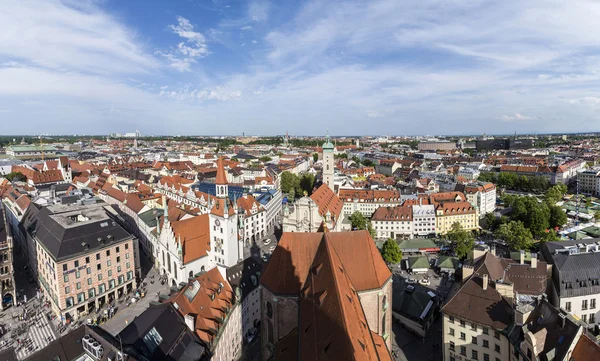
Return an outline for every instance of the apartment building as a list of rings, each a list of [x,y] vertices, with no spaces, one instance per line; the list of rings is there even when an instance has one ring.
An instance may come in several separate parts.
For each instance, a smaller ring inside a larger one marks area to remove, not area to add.
[[[455,202],[439,204],[436,208],[436,233],[442,235],[447,233],[451,228],[454,223],[458,223],[466,230],[474,230],[479,228],[479,217],[474,207],[469,202],[466,201],[462,202]]]
[[[396,206],[394,207],[381,207],[376,210],[371,219],[373,227],[376,232],[376,237],[382,239],[392,238],[395,239],[400,239],[413,238],[414,234],[413,210],[411,206]]]
[[[436,220],[436,215],[435,206],[431,204],[423,204],[423,202],[418,202],[420,203],[412,205],[413,219],[413,234],[416,236],[426,236],[430,235],[435,234],[437,229]]]
[[[258,329],[262,315],[261,312],[261,301],[260,296],[259,281],[263,265],[253,258],[249,257],[235,265],[226,269],[226,275],[227,281],[234,290],[240,289],[241,296],[241,313],[242,333],[245,343],[251,335],[256,335],[253,337],[258,337],[256,333]]]
[[[103,304],[115,300],[136,288],[134,252],[137,252],[137,240],[114,220],[108,216],[103,203],[83,206],[73,205],[54,205],[41,208],[34,204],[30,206],[23,219],[23,228],[28,241],[35,245],[35,259],[30,261],[30,266],[35,269],[44,297],[50,302],[53,313],[68,319],[77,319],[95,309],[99,309]]]
[[[8,225],[3,207],[0,204],[0,274],[1,290],[0,295],[2,299],[0,302],[0,310],[4,310],[10,304],[5,304],[5,298],[8,303],[14,303],[16,299],[13,264],[13,239],[12,232],[9,225]]]
[[[455,190],[464,193],[468,202],[476,209],[478,217],[482,218],[485,214],[494,212],[496,208],[496,201],[497,197],[495,184],[487,182],[471,182],[473,183],[461,184],[457,184]]]
[[[189,280],[183,288],[168,298],[167,302],[171,303],[183,317],[185,323],[191,331],[197,334],[210,351],[213,360],[238,360],[242,355],[242,346],[243,342],[242,323],[241,292],[239,288],[233,289],[225,278],[225,269],[221,267],[215,267],[205,273]]]
[[[355,189],[340,189],[338,193],[339,198],[344,202],[343,211],[344,216],[347,217],[357,211],[361,212],[366,217],[370,218],[379,207],[394,207],[402,203],[400,192],[396,190],[377,190]]]
[[[600,323],[600,267],[600,239],[583,239],[558,242],[548,242],[542,246],[542,256],[549,263],[553,265],[552,272],[552,288],[549,294],[551,303],[556,306],[566,310],[580,319],[591,328]]]
[[[596,196],[600,194],[600,183],[599,179],[600,175],[600,169],[596,168],[583,170],[577,173],[577,179],[579,187],[579,192]]]
[[[538,262],[537,257],[532,257],[530,265],[525,263],[523,254],[519,262],[496,257],[493,250],[485,253],[475,249],[472,263],[463,265],[463,287],[442,307],[443,321],[442,332],[444,361],[472,360],[495,361],[510,361],[514,350],[510,335],[515,325],[523,325],[524,314],[533,309],[532,305],[546,293],[548,277],[548,265],[544,262]]]

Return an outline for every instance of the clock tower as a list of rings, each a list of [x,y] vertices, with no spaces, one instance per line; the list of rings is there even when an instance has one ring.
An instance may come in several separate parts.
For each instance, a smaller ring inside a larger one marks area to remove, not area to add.
[[[211,224],[210,228],[211,236],[211,261],[215,264],[221,265],[227,267],[232,267],[243,259],[243,245],[238,233],[238,216],[236,208],[230,199],[228,193],[228,184],[222,158],[219,158],[217,165],[217,173],[215,183],[215,197],[211,200],[210,219]]]

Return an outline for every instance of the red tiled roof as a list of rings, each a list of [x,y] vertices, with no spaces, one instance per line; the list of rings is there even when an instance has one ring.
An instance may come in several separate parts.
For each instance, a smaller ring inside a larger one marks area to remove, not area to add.
[[[183,259],[184,263],[188,263],[202,257],[206,256],[210,248],[210,239],[209,214],[204,214],[202,215],[182,220],[171,223],[171,227],[176,241],[181,242],[183,251]]]
[[[571,357],[568,361],[583,361],[600,360],[600,346],[584,334],[582,334],[579,339],[572,353]]]
[[[393,207],[379,207],[374,213],[372,217],[372,221],[412,221],[412,207],[408,206],[397,206]]]
[[[319,209],[319,215],[324,216],[329,211],[333,219],[336,223],[338,221],[343,207],[343,202],[326,184],[322,184],[310,197],[317,205]]]
[[[356,289],[360,291],[380,288],[392,275],[367,231],[353,231],[351,232],[300,233],[284,233],[277,247],[273,253],[266,270],[261,279],[261,283],[273,293],[291,295],[299,293],[302,285],[306,279],[309,268],[312,263],[319,245],[323,238],[327,238],[333,245],[343,264],[347,267],[346,271]]]
[[[234,300],[234,295],[230,286],[223,277],[216,267],[195,278],[199,289],[191,300],[186,296],[186,291],[196,282],[191,282],[180,291],[170,298],[169,302],[177,305],[177,310],[184,316],[189,314],[195,316],[195,332],[205,343],[209,344],[216,338],[218,330],[222,327],[227,315],[233,306]]]

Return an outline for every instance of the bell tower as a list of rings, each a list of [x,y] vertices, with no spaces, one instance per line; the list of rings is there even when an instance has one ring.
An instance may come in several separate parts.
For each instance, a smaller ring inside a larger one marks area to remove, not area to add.
[[[329,134],[327,134],[326,138],[326,142],[322,145],[323,151],[323,168],[322,172],[323,176],[323,183],[327,185],[331,190],[335,192],[334,187],[334,146],[330,139]]]

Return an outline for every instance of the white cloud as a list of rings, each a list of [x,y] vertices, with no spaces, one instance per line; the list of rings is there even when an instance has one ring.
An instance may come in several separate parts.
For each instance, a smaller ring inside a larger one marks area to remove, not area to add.
[[[187,87],[179,91],[168,91],[162,90],[159,92],[159,96],[177,100],[203,100],[201,101],[210,100],[225,101],[239,99],[242,97],[242,91],[221,86],[216,87],[211,89],[207,88],[201,89],[195,89],[191,90]]]
[[[240,30],[245,31],[252,30],[253,28],[253,26],[247,25],[249,26],[244,26],[240,28]]]
[[[157,50],[155,54],[162,56],[169,62],[171,67],[180,71],[191,71],[191,65],[197,61],[196,59],[203,58],[210,54],[205,36],[202,33],[194,31],[194,25],[186,18],[179,16],[177,18],[178,25],[169,25],[169,29],[174,33],[186,40],[177,44],[176,50],[166,51]]]
[[[39,0],[34,1],[5,0],[2,5],[0,18],[0,62],[9,63],[20,62],[60,70],[73,70],[101,74],[150,72],[158,66],[157,62],[137,41],[136,33],[120,23],[110,15],[90,4],[83,9],[68,6],[64,2]]]
[[[523,114],[516,113],[513,115],[508,115],[506,114],[501,116],[500,119],[504,121],[518,121],[534,119],[532,117],[521,115]]]
[[[380,112],[375,110],[367,110],[366,113],[367,117],[372,118],[379,118],[383,116],[384,115]]]
[[[600,97],[591,96],[587,96],[585,97],[576,99],[572,99],[568,102],[571,104],[588,104],[595,105],[600,104]]]

